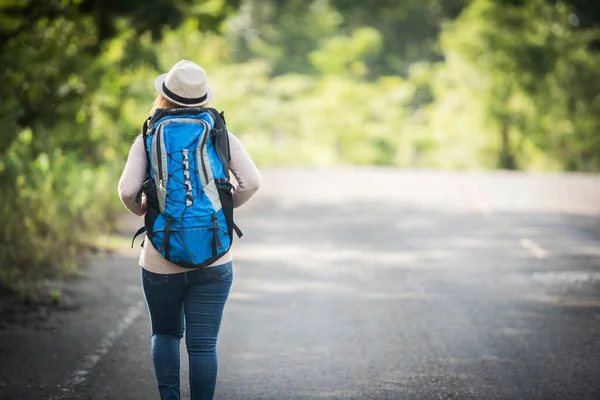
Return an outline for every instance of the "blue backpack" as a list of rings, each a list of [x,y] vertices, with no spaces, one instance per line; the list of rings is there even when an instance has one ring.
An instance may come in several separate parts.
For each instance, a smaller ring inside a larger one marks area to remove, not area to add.
[[[215,262],[231,248],[234,230],[240,238],[242,234],[233,221],[233,202],[229,171],[230,153],[228,135],[223,114],[211,108],[179,108],[175,109],[159,109],[143,124],[143,139],[148,159],[147,177],[138,196],[143,192],[146,196],[147,210],[144,227],[137,231],[133,239],[145,232],[155,249],[166,259],[184,268],[202,268]]]

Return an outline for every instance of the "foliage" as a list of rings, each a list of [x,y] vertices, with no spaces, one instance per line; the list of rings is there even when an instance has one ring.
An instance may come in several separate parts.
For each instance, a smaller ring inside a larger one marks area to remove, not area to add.
[[[320,42],[337,34],[343,18],[335,9],[330,6],[328,0],[316,0],[308,2],[301,0],[269,1],[256,0],[245,0],[237,16],[233,17],[228,24],[228,36],[233,44],[233,61],[242,62],[255,58],[260,58],[268,62],[273,66],[272,71],[274,75],[292,72],[305,73],[313,73],[314,69],[307,59],[307,55],[317,49]]]
[[[479,132],[497,132],[497,140],[488,141],[489,150],[498,155],[497,165],[504,168],[530,167],[536,164],[541,168],[590,169],[598,170],[600,166],[600,143],[598,109],[600,75],[595,67],[600,60],[598,54],[590,50],[592,41],[600,39],[599,30],[574,30],[570,23],[573,14],[564,6],[551,7],[544,0],[531,0],[520,6],[503,5],[491,0],[479,0],[471,4],[454,23],[446,28],[441,40],[446,59],[441,69],[442,77],[437,86],[438,98],[434,107],[446,107],[449,101],[455,101],[452,119],[463,127]],[[479,122],[473,123],[474,115],[478,116]]]
[[[371,164],[440,168],[515,168],[529,170],[600,171],[600,7],[592,2],[543,0],[364,0],[178,0],[174,1],[0,0],[0,123],[0,189],[5,200],[0,208],[0,286],[58,271],[75,272],[74,258],[85,245],[82,239],[95,232],[109,230],[122,208],[116,196],[116,182],[131,144],[147,114],[154,96],[153,79],[182,58],[203,64],[217,97],[213,105],[226,111],[229,126],[260,164]]]
[[[113,185],[115,170],[108,165],[96,168],[84,167],[73,155],[56,148],[33,156],[31,151],[33,135],[30,130],[23,130],[9,148],[0,167],[0,184],[5,195],[0,212],[0,218],[3,222],[0,226],[0,266],[0,284],[10,286],[22,280],[58,271],[71,275],[76,269],[74,258],[80,248],[82,232],[107,229],[115,216],[106,214],[107,210],[114,210],[114,197],[109,195],[104,189]]]
[[[115,200],[113,192],[117,154],[114,147],[121,145],[117,132],[119,122],[113,119],[109,125],[104,124],[120,99],[118,86],[114,86],[108,98],[98,98],[99,87],[110,77],[118,76],[119,72],[137,64],[152,64],[154,53],[137,51],[139,40],[159,39],[164,26],[177,24],[183,17],[196,19],[202,29],[215,30],[236,4],[237,0],[215,0],[199,3],[187,1],[153,1],[151,8],[143,1],[37,0],[1,0],[0,5],[0,78],[0,120],[2,127],[0,138],[0,187],[4,200],[0,209],[0,286],[14,286],[18,280],[58,270],[74,271],[74,256],[82,246],[82,232],[103,230],[114,220]],[[117,37],[119,55],[115,57],[115,49],[104,50],[106,42]]]

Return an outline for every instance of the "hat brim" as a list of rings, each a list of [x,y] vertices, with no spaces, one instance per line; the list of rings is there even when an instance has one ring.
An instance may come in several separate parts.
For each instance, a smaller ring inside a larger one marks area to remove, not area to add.
[[[170,96],[165,93],[163,89],[163,85],[167,75],[167,72],[158,76],[155,80],[155,88],[159,94],[165,98],[169,101],[175,104],[185,107],[196,107],[203,106],[209,103],[214,99],[214,95],[212,89],[208,87],[206,99],[201,102],[192,104],[188,104],[180,102],[171,98]]]

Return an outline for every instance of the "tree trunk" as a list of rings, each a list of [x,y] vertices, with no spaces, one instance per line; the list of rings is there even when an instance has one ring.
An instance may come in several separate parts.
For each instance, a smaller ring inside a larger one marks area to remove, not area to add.
[[[509,117],[503,117],[501,124],[501,148],[499,160],[499,167],[502,169],[507,169],[512,170],[516,169],[516,165],[514,156],[511,151],[509,131],[510,130]]]

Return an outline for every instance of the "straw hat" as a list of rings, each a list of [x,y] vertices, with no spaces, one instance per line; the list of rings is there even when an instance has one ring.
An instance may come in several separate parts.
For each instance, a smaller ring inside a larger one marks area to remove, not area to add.
[[[213,100],[214,95],[208,84],[207,75],[204,69],[191,61],[181,60],[171,68],[169,72],[158,76],[155,81],[155,87],[159,94],[160,94],[171,102],[186,107],[203,106]]]

